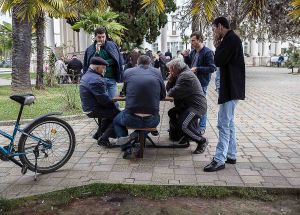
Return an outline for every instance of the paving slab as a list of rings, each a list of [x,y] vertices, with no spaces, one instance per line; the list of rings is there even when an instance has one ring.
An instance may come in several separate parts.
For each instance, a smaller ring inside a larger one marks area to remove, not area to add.
[[[238,156],[236,165],[226,165],[225,169],[218,172],[209,173],[203,172],[203,167],[208,164],[213,157],[218,140],[217,119],[218,108],[217,101],[217,94],[214,89],[214,76],[210,84],[208,96],[208,122],[205,136],[209,139],[210,144],[202,155],[193,155],[192,151],[197,147],[193,141],[188,149],[160,149],[146,148],[143,159],[126,160],[122,159],[122,154],[119,148],[109,149],[99,146],[91,137],[96,130],[96,124],[92,119],[70,120],[69,122],[74,129],[78,140],[73,156],[67,164],[55,173],[44,175],[39,175],[37,181],[33,182],[33,175],[30,171],[23,177],[20,169],[10,162],[0,162],[0,197],[13,198],[37,194],[65,188],[98,182],[109,183],[168,185],[192,185],[225,186],[283,188],[300,188],[300,77],[289,74],[287,69],[281,68],[256,67],[246,69],[246,100],[238,103],[236,111],[237,143]],[[159,126],[161,136],[152,138],[161,144],[171,143],[168,137],[168,119],[167,112],[174,104],[169,102],[161,102],[161,122]],[[11,131],[13,126],[4,126],[0,128]],[[0,143],[4,139],[0,138]]]

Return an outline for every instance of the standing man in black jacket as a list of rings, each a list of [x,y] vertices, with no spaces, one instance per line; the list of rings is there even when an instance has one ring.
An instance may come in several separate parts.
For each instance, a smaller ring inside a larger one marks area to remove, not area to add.
[[[229,23],[227,19],[223,17],[218,17],[213,22],[214,44],[216,48],[215,57],[215,63],[217,67],[220,67],[220,85],[218,102],[219,106],[218,120],[219,140],[216,149],[215,155],[211,163],[204,168],[204,171],[209,172],[217,171],[225,168],[225,163],[234,164],[236,163],[236,154],[237,154],[235,126],[234,121],[234,113],[238,100],[245,100],[245,66],[241,39],[229,27]]]

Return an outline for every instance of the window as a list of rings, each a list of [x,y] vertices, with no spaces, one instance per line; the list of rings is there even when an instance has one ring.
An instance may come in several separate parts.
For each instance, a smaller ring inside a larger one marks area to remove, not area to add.
[[[153,43],[152,46],[152,52],[155,53],[158,51],[158,43]]]
[[[176,56],[178,50],[183,50],[183,43],[181,42],[168,42],[167,45],[167,49],[170,50],[171,54],[172,52],[172,56]]]
[[[172,35],[176,35],[176,22],[174,21],[172,21]]]

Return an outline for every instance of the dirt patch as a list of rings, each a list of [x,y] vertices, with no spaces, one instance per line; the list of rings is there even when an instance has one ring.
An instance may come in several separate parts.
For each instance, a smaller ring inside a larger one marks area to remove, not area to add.
[[[247,200],[235,198],[215,199],[191,198],[169,198],[166,200],[155,200],[144,198],[130,197],[132,196],[121,194],[113,194],[105,197],[92,197],[84,199],[75,199],[69,205],[61,207],[53,207],[42,200],[32,203],[32,202],[21,208],[7,213],[5,214],[15,214],[30,215],[34,214],[53,215],[59,214],[70,215],[80,214],[81,215],[153,215],[176,215],[209,214],[240,214],[244,215],[249,214],[300,214],[300,200],[293,197],[282,198],[272,202],[267,202],[252,200]]]

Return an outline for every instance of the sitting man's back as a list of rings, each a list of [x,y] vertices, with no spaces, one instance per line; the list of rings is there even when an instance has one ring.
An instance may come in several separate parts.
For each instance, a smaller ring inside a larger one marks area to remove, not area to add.
[[[142,128],[155,127],[159,124],[160,120],[159,111],[159,101],[165,98],[166,94],[165,86],[160,71],[150,66],[151,60],[147,55],[143,55],[138,58],[138,67],[132,68],[125,71],[124,78],[124,86],[123,90],[126,96],[126,105],[125,110],[118,114],[114,121],[114,126],[117,137],[123,137],[128,136],[128,132],[126,127]]]
[[[137,67],[126,70],[124,77],[124,89],[126,93],[126,108],[129,112],[134,113],[150,114],[154,115],[159,113],[159,104],[160,100],[166,96],[164,85],[160,71],[152,67],[143,65],[140,65]]]

